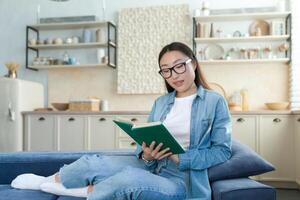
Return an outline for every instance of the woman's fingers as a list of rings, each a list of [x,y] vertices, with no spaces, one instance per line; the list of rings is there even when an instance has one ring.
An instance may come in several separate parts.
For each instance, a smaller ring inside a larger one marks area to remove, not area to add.
[[[151,153],[152,157],[154,157],[155,158],[157,153],[161,150],[160,149],[163,145],[163,143],[160,143]]]
[[[154,150],[155,142],[156,141],[152,141],[149,147],[151,152]]]
[[[144,152],[147,147],[145,142],[143,142],[142,145],[142,149]]]
[[[164,158],[168,157],[172,155],[172,152],[168,152],[170,153],[167,153],[158,158],[157,160],[160,160]]]
[[[168,151],[170,150],[170,148],[166,148],[166,149],[160,151],[156,154],[155,159],[157,159],[161,157],[163,155]]]

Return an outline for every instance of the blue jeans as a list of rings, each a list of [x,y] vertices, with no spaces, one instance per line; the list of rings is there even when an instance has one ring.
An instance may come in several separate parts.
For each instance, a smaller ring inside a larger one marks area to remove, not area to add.
[[[86,155],[74,162],[61,168],[59,172],[60,179],[63,185],[68,188],[73,188],[84,187],[88,185],[94,185],[93,192],[89,193],[88,200],[135,200],[139,199],[146,200],[179,200],[186,198],[186,192],[185,175],[181,172],[176,170],[175,164],[170,163],[169,168],[165,167],[157,174],[152,173],[145,168],[143,161],[139,161],[136,157],[126,157],[120,158],[114,156],[92,155]]]

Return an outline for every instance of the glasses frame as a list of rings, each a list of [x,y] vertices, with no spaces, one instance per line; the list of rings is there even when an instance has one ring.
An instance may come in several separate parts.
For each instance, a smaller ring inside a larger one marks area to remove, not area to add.
[[[170,76],[167,77],[163,76],[162,71],[162,70],[161,68],[158,72],[164,79],[168,79],[168,78],[172,77],[172,71],[173,71],[177,74],[182,74],[186,72],[186,65],[192,61],[192,59],[190,58],[186,60],[186,61],[175,64],[173,67],[168,68],[164,68],[164,69],[168,69],[170,72]],[[175,70],[175,66],[176,67],[179,65],[183,65],[184,67],[184,71],[180,73],[179,73]]]

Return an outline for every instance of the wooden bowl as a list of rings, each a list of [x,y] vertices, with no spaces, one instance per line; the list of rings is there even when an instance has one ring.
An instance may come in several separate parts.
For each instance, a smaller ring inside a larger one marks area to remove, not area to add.
[[[268,109],[275,110],[286,110],[288,107],[290,103],[288,102],[268,102],[270,103],[265,103],[265,105],[266,105]]]
[[[51,103],[51,104],[56,110],[63,111],[68,110],[69,107],[69,103]]]

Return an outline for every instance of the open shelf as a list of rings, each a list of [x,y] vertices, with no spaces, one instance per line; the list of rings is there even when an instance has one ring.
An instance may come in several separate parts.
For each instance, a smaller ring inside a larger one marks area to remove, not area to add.
[[[30,65],[29,67],[33,69],[51,69],[68,68],[94,68],[105,67],[110,66],[114,68],[116,67],[115,65],[111,63],[112,64],[88,64],[72,65]]]
[[[290,35],[279,35],[277,36],[270,35],[266,36],[255,36],[245,37],[241,37],[217,38],[196,38],[194,39],[196,43],[202,43],[223,42],[256,42],[265,41],[263,42],[270,41],[281,41],[286,40],[290,38]]]
[[[288,58],[280,58],[276,59],[247,59],[241,60],[243,59],[233,60],[200,60],[197,62],[201,65],[202,64],[251,64],[268,63],[281,63],[285,64],[289,62],[291,60]]]
[[[109,45],[106,43],[101,43],[94,42],[90,43],[86,43],[70,44],[64,44],[58,45],[54,44],[46,45],[28,45],[29,48],[38,49],[60,49],[71,48],[95,48],[102,47],[106,47]],[[112,42],[109,42],[110,45],[116,47],[116,44]]]
[[[269,12],[267,13],[249,13],[233,14],[219,15],[215,15],[205,16],[195,17],[195,20],[201,22],[222,21],[235,21],[248,20],[267,19],[285,18],[292,13],[288,12]]]
[[[30,25],[30,27],[35,29],[38,30],[54,30],[67,29],[90,28],[94,28],[104,26],[106,26],[107,22],[95,21],[93,22],[82,22],[64,23],[46,23],[40,24]]]

